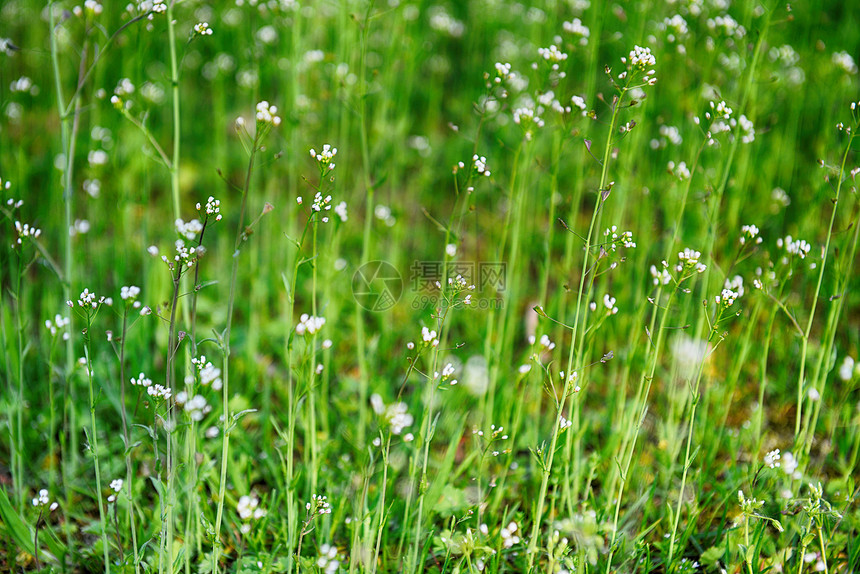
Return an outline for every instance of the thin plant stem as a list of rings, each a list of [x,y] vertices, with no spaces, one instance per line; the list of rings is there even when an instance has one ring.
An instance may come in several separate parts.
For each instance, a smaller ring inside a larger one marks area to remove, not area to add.
[[[625,89],[614,103],[603,158],[603,164],[597,198],[586,239],[572,330],[570,347],[565,374],[565,382],[561,398],[559,401],[546,461],[543,466],[540,489],[536,505],[537,505],[529,539],[529,545],[527,550],[528,572],[532,571],[538,544],[538,535],[542,521],[543,509],[557,444],[562,414],[568,397],[571,393],[575,379],[573,371],[577,337],[582,311],[582,303],[590,261],[589,257],[596,223],[604,197],[604,191],[608,182],[608,170],[613,138]],[[579,357],[582,352],[582,339],[580,339]]]
[[[803,440],[801,433],[801,420],[802,412],[805,368],[807,359],[809,337],[813,326],[817,305],[830,248],[839,200],[842,187],[847,159],[855,136],[853,132],[844,151],[840,167],[834,201],[821,263],[819,267],[819,271],[811,308],[807,323],[802,335],[802,342],[799,373],[797,387],[797,402],[795,422],[795,440],[796,444],[802,444]]]
[[[123,429],[125,462],[126,466],[126,489],[128,500],[128,513],[133,546],[133,554],[135,574],[140,574],[138,545],[134,511],[134,505],[132,483],[133,479],[131,455],[131,447],[128,429],[128,420],[126,404],[125,352],[126,341],[128,333],[128,306],[126,306],[123,313],[122,326],[122,337],[120,343],[120,373],[121,413]]]
[[[229,380],[230,338],[238,272],[238,265],[241,245],[244,239],[244,223],[252,172],[262,133],[262,125],[258,122],[257,129],[250,152],[250,156],[243,189],[242,199],[232,257],[232,264],[227,311],[227,323],[221,339],[223,359],[223,383],[222,392],[223,414],[223,426],[221,460],[215,529],[215,537],[213,553],[213,567],[216,573],[219,569],[219,558],[221,543],[220,538],[223,509],[226,486],[230,434],[232,427],[229,409]]]
[[[89,397],[90,423],[92,436],[90,448],[93,458],[96,480],[96,490],[103,548],[105,574],[110,574],[109,546],[107,536],[107,530],[104,512],[104,506],[101,485],[101,478],[98,451],[98,437],[95,412],[95,400],[93,378],[93,370],[90,345],[92,322],[91,310],[87,310],[87,327],[84,336],[84,347],[86,362]]]

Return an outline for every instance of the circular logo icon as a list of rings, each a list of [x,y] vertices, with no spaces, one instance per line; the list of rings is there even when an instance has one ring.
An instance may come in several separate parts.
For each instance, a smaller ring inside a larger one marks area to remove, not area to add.
[[[352,290],[354,298],[359,305],[368,311],[381,312],[391,309],[399,300],[402,294],[403,286],[402,279],[398,271],[389,263],[385,261],[370,261],[359,267],[353,275]]]

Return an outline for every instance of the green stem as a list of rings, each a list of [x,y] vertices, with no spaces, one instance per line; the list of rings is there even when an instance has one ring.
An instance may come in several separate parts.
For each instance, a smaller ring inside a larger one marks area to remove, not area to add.
[[[368,136],[366,100],[367,96],[366,64],[367,42],[369,30],[370,16],[374,2],[372,0],[368,2],[361,30],[359,76],[359,127],[362,164],[366,194],[365,215],[362,244],[361,265],[367,263],[372,251],[372,227],[374,196],[374,188],[371,177],[370,156]],[[366,352],[366,341],[364,315],[361,305],[356,304],[357,343],[356,348],[360,374],[359,389],[359,423],[357,431],[357,447],[363,450],[365,443],[365,436],[368,419],[367,407],[369,388],[369,376]]]
[[[124,359],[127,334],[128,305],[124,310],[122,324],[122,338],[120,344],[120,380],[121,402],[121,413],[123,429],[125,462],[126,466],[126,485],[128,501],[128,513],[133,546],[133,553],[135,574],[140,574],[138,547],[134,510],[134,504],[132,484],[133,478],[131,456],[131,448],[128,429],[128,421],[126,403],[126,391],[125,364]]]
[[[174,215],[174,219],[180,218],[180,196],[179,173],[180,145],[180,96],[178,66],[175,31],[176,24],[173,10],[176,0],[168,0],[167,5],[168,34],[170,65],[170,79],[172,95],[173,141],[173,148],[172,161],[170,166],[171,188]]]
[[[261,127],[258,123],[252,147],[244,185],[241,205],[232,257],[232,264],[227,313],[227,324],[221,341],[223,356],[223,383],[222,392],[223,414],[223,428],[221,460],[214,539],[213,558],[213,569],[216,573],[219,568],[219,557],[221,545],[221,524],[223,516],[223,508],[226,486],[226,479],[229,449],[229,440],[232,423],[229,410],[229,380],[230,338],[238,272],[238,264],[241,244],[244,237],[244,224],[247,201],[256,154],[259,149]]]
[[[167,572],[172,574],[174,563],[174,515],[176,504],[176,495],[174,486],[176,463],[176,455],[174,445],[174,433],[176,429],[176,406],[168,404],[166,429],[167,451],[167,488],[168,498],[166,519],[162,529],[163,537],[162,543],[166,544],[167,552]],[[181,266],[176,272],[173,282],[173,294],[171,304],[171,313],[169,325],[168,348],[168,354],[166,362],[166,379],[171,398],[176,396],[175,379],[175,356],[178,349],[176,330],[177,308],[179,297],[182,271]]]
[[[540,489],[537,501],[537,507],[527,549],[528,565],[528,572],[532,571],[538,543],[538,536],[542,520],[544,504],[558,439],[561,416],[575,380],[572,376],[575,355],[577,348],[576,341],[582,313],[582,302],[586,287],[586,278],[590,261],[589,257],[597,219],[604,201],[604,194],[608,181],[608,170],[613,138],[616,129],[621,103],[626,92],[626,87],[614,103],[603,159],[600,182],[597,192],[597,196],[586,240],[575,309],[575,318],[573,322],[570,349],[568,356],[564,387],[555,418],[547,460],[543,469]],[[579,358],[582,353],[582,339],[580,339]],[[590,280],[593,282],[593,273]]]
[[[91,327],[92,327],[90,310],[87,310],[87,328],[84,337],[84,348],[86,361],[89,396],[89,403],[91,430],[91,449],[94,462],[96,481],[96,490],[100,521],[104,560],[105,574],[110,574],[109,546],[107,536],[107,532],[102,494],[98,449],[98,441],[95,412],[95,400],[93,380],[93,371],[90,346]]]
[[[802,441],[800,434],[802,404],[803,399],[804,376],[808,347],[808,342],[811,332],[829,252],[838,205],[848,156],[855,136],[852,134],[845,149],[842,159],[836,191],[823,254],[810,313],[806,327],[803,333],[800,366],[797,387],[797,404],[795,426],[795,440],[799,445]]]

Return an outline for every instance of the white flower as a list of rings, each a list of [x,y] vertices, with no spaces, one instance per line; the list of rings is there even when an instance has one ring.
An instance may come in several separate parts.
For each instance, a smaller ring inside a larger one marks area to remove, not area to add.
[[[633,50],[630,51],[629,55],[630,65],[634,68],[638,68],[639,70],[643,70],[647,67],[656,65],[656,59],[652,54],[650,48],[646,47],[642,47],[635,45]]]
[[[504,547],[509,548],[520,542],[520,537],[516,535],[518,528],[517,523],[512,521],[505,527],[501,529],[500,534]]]
[[[316,160],[322,167],[329,170],[333,170],[335,167],[333,160],[338,151],[337,148],[333,148],[330,144],[324,144],[321,152],[317,152],[314,148],[310,148],[310,156]]]
[[[686,180],[690,178],[691,174],[685,162],[681,162],[676,165],[672,160],[668,164],[668,168],[669,172],[673,173],[679,180]]]
[[[215,215],[215,221],[219,221],[222,219],[222,215],[220,213],[220,200],[215,199],[213,196],[209,196],[205,205],[205,213],[208,215]],[[196,208],[199,212],[201,209],[201,204],[197,202]]]
[[[137,378],[131,378],[129,382],[133,385],[138,386],[148,387],[152,385],[152,380],[146,377],[142,371]]]
[[[136,299],[140,292],[140,288],[136,286],[122,286],[121,289],[121,297],[124,301]]]
[[[650,265],[650,273],[653,279],[653,283],[655,286],[660,285],[668,285],[671,281],[671,276],[665,268],[660,269],[659,272],[655,265]]]
[[[676,270],[680,272],[686,269],[690,270],[694,270],[699,273],[706,271],[706,266],[698,261],[701,256],[701,252],[688,248],[685,248],[683,252],[679,252],[678,256],[681,262],[676,266]]]
[[[854,374],[855,360],[850,356],[846,355],[839,369],[839,375],[840,379],[847,382],[851,380]]]
[[[764,464],[768,466],[773,469],[774,468],[780,467],[780,458],[781,458],[779,449],[776,449],[767,453],[764,458]]]
[[[797,469],[799,465],[797,460],[790,451],[781,455],[781,468],[785,474],[794,479],[800,479],[802,475]]]
[[[564,61],[568,58],[567,54],[560,51],[556,45],[552,45],[548,48],[539,48],[538,53],[543,59],[551,64],[554,71],[559,70],[559,63]]]
[[[780,249],[784,247],[789,254],[797,255],[801,259],[805,259],[806,255],[811,251],[811,247],[809,243],[804,240],[794,240],[790,234],[784,238],[777,239],[777,245]]]
[[[563,22],[562,27],[564,31],[579,37],[579,44],[583,46],[587,45],[590,35],[590,29],[582,23],[582,22],[579,18],[575,18],[569,22]]]
[[[193,35],[212,35],[213,31],[207,22],[201,22],[194,25],[193,31]]]
[[[607,309],[607,315],[613,315],[617,313],[619,309],[615,306],[616,298],[612,297],[608,294],[605,294],[603,298],[603,304]]]
[[[334,207],[334,211],[338,216],[342,222],[346,222],[348,220],[347,205],[345,201],[341,201],[339,204]]]
[[[396,435],[400,435],[405,428],[413,424],[414,418],[407,412],[408,406],[404,402],[399,402],[386,406],[379,394],[373,394],[370,399],[374,412],[380,416],[382,420],[390,426],[392,434]],[[450,366],[450,373],[453,373],[453,366],[447,365],[445,371],[448,372]]]
[[[265,100],[258,103],[256,107],[256,118],[258,122],[279,126],[281,122],[281,118],[275,114],[279,111],[276,106],[271,105]]]
[[[422,338],[424,343],[434,347],[439,345],[439,341],[437,338],[437,332],[434,330],[430,330],[426,327],[422,327]]]
[[[749,225],[742,225],[742,234],[739,240],[742,245],[746,243],[747,239],[755,239],[755,244],[761,243],[762,239],[759,235],[759,229],[756,225],[753,224]]]
[[[299,336],[306,334],[314,335],[320,330],[325,323],[326,319],[322,317],[310,316],[307,314],[302,314],[299,323],[296,327],[296,332]]]
[[[38,496],[32,499],[32,506],[45,506],[49,504],[48,491],[47,489],[41,489],[38,494]]]
[[[237,511],[240,517],[244,521],[255,520],[263,517],[267,514],[266,510],[258,508],[260,500],[255,495],[243,495],[239,500],[237,504]]]
[[[832,55],[832,62],[845,73],[852,75],[858,73],[858,68],[852,56],[847,51],[842,51],[836,52]]]
[[[488,178],[491,174],[490,170],[488,169],[486,157],[475,154],[472,159],[473,163],[474,170],[478,175],[482,175]]]

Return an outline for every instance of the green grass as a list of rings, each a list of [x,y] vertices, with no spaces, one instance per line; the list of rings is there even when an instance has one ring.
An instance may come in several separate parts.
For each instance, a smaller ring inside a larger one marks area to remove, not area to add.
[[[666,572],[852,572],[860,570],[857,464],[860,445],[858,246],[857,144],[858,21],[849,3],[743,3],[461,2],[180,2],[158,11],[9,0],[0,9],[0,165],[2,205],[0,264],[0,570],[59,572]],[[634,46],[648,47],[656,62],[632,60]],[[254,118],[261,100],[278,109]],[[196,23],[207,22],[214,33],[193,33]],[[188,252],[174,261],[179,238]]]

